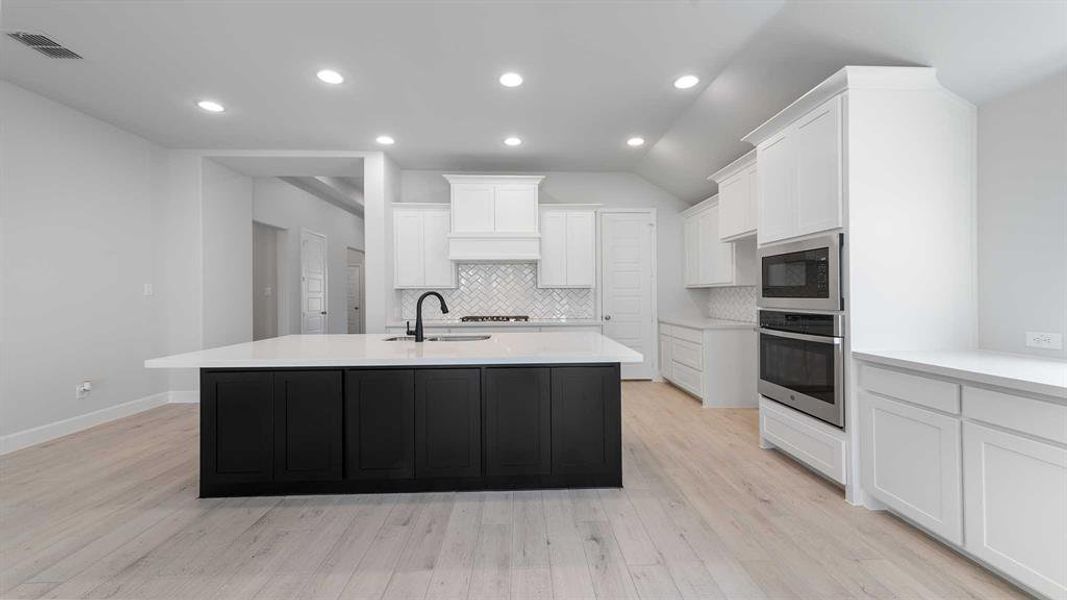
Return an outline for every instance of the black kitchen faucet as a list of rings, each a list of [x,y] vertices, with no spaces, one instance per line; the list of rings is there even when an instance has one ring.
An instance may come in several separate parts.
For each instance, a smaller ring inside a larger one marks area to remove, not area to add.
[[[417,301],[416,316],[416,324],[413,332],[408,325],[406,335],[415,335],[415,342],[424,342],[424,337],[422,310],[423,301],[429,296],[434,296],[440,301],[441,312],[447,314],[449,310],[443,297],[437,291],[430,291],[422,294]]]

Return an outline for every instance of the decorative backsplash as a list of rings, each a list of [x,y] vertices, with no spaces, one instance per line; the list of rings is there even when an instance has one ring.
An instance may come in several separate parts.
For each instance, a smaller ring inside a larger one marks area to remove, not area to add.
[[[754,286],[710,288],[706,310],[709,317],[722,319],[751,322],[755,322],[757,318],[756,304],[758,293],[758,288]]]
[[[592,289],[537,288],[536,263],[458,263],[457,288],[439,290],[449,307],[451,313],[442,316],[435,299],[428,299],[423,306],[424,319],[458,318],[465,315],[527,315],[534,319],[586,319],[595,317],[595,295]],[[401,320],[414,319],[418,297],[426,290],[398,290],[400,314]]]

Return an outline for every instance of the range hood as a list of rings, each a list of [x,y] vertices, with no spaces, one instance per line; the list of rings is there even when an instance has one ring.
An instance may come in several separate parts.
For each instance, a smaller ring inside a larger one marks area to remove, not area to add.
[[[544,176],[528,176],[448,174],[443,176],[451,183],[451,227],[449,235],[449,259],[455,261],[533,262],[540,259],[540,241],[538,201],[539,186]]]

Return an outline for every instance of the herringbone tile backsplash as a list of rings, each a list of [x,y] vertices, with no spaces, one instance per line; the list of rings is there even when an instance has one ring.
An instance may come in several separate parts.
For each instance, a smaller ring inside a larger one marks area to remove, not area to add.
[[[752,322],[757,321],[757,309],[756,304],[759,288],[752,286],[736,287],[710,288],[706,310],[709,317],[730,320]]]
[[[439,289],[451,311],[447,316],[440,313],[436,302],[431,299],[424,302],[424,319],[456,319],[465,315],[528,315],[533,319],[585,319],[595,317],[595,295],[592,289],[537,288],[536,263],[459,263],[456,289]],[[399,290],[400,319],[415,319],[417,298],[426,290]]]

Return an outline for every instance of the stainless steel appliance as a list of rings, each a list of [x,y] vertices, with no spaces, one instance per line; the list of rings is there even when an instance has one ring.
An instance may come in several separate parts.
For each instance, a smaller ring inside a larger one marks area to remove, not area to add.
[[[843,315],[802,313],[761,310],[759,314],[759,375],[758,390],[761,395],[838,427],[844,428]]]
[[[460,322],[529,322],[529,316],[525,315],[469,315],[461,317]]]
[[[761,270],[761,291],[758,303],[759,307],[810,310],[844,310],[841,283],[841,257],[844,240],[842,233],[834,233],[798,241],[772,244],[759,248]]]

